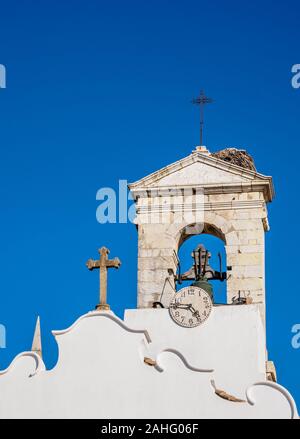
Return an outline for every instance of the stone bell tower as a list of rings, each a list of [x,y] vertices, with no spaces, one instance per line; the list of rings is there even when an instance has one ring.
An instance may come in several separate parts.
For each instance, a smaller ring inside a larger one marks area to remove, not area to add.
[[[269,229],[267,210],[267,203],[272,201],[274,194],[272,178],[258,173],[250,156],[244,151],[231,148],[212,154],[204,147],[197,147],[190,155],[155,172],[128,186],[136,202],[137,212],[136,221],[138,232],[138,308],[152,307],[154,301],[160,301],[163,295],[165,304],[174,293],[174,278],[178,265],[177,254],[182,243],[190,237],[204,233],[211,234],[223,240],[227,256],[227,303],[232,303],[233,297],[240,294],[244,297],[250,298],[252,302],[261,304],[261,312],[264,319],[265,311],[265,254],[264,235]]]

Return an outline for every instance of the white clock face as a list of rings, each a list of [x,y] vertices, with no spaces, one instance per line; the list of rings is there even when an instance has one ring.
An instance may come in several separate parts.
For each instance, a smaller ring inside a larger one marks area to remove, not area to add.
[[[169,311],[172,318],[175,322],[181,326],[190,328],[198,326],[207,320],[212,310],[212,301],[209,294],[204,290],[198,287],[192,286],[184,287],[176,293],[171,301]]]

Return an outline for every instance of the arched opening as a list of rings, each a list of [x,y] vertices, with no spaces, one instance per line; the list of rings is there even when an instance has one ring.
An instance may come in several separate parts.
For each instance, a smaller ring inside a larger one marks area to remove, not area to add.
[[[203,231],[198,234],[191,233],[192,229],[190,227],[183,229],[179,240],[178,253],[178,258],[180,262],[180,267],[181,275],[186,274],[186,278],[181,284],[177,283],[176,289],[178,290],[183,287],[192,284],[194,280],[188,278],[195,275],[195,258],[199,248],[201,248],[202,259],[205,259],[205,250],[208,250],[207,263],[207,275],[204,275],[207,279],[213,290],[213,298],[215,304],[227,304],[227,290],[226,279],[224,279],[227,265],[226,260],[225,237],[223,233],[214,226],[206,224],[202,229]],[[223,277],[222,281],[219,277]]]
[[[178,250],[184,242],[194,236],[198,236],[202,234],[206,234],[218,238],[226,244],[226,240],[225,235],[221,229],[213,225],[208,223],[197,225],[199,224],[192,224],[185,227],[180,231],[180,233],[178,241]]]

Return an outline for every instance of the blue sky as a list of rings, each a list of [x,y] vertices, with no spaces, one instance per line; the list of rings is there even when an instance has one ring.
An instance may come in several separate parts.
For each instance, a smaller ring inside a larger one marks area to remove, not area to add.
[[[212,152],[230,146],[246,149],[254,156],[258,171],[274,177],[276,198],[269,208],[271,230],[266,237],[267,312],[268,350],[277,367],[279,381],[290,390],[300,405],[300,351],[291,347],[291,327],[300,322],[300,296],[298,286],[299,244],[298,222],[299,134],[300,91],[291,87],[291,66],[300,62],[299,2],[254,1],[250,2],[225,1],[102,1],[0,2],[0,62],[7,68],[7,89],[0,89],[0,198],[1,202],[0,253],[0,322],[7,328],[7,349],[0,349],[0,368],[5,368],[17,353],[30,348],[36,317],[41,316],[45,362],[50,368],[56,363],[57,347],[50,331],[67,327],[80,315],[93,308],[97,301],[98,275],[88,272],[84,264],[88,258],[97,256],[97,248],[103,244],[111,248],[111,256],[120,256],[122,269],[109,275],[109,296],[112,309],[121,316],[124,309],[136,306],[137,233],[133,224],[101,225],[96,222],[96,191],[103,186],[117,188],[119,179],[126,179],[131,182],[189,154],[198,142],[198,112],[189,102],[203,87],[215,101],[206,111],[205,142]]]

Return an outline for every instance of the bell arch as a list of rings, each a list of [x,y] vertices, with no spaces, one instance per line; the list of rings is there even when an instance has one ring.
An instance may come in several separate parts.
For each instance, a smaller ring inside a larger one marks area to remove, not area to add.
[[[223,237],[216,231],[209,228],[205,227],[201,234],[190,234],[186,235],[185,239],[181,241],[178,250],[178,258],[180,262],[176,276],[177,282],[176,291],[191,284],[195,284],[204,289],[212,295],[213,302],[216,304],[223,304],[227,303],[227,279],[226,272],[227,260],[225,243]]]
[[[178,245],[177,250],[179,251],[180,248],[184,243],[188,239],[193,236],[199,236],[203,234],[211,235],[216,237],[220,239],[226,244],[226,236],[222,230],[213,224],[211,224],[206,222],[203,224],[197,224],[193,223],[183,227],[180,231],[179,233],[179,237],[177,237]]]

